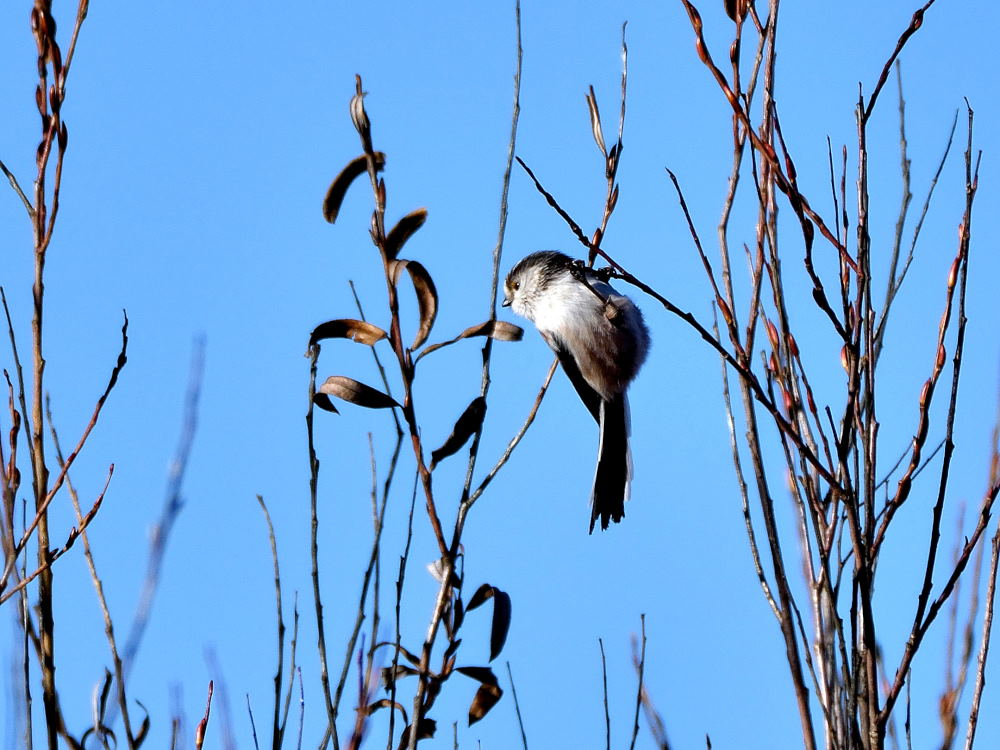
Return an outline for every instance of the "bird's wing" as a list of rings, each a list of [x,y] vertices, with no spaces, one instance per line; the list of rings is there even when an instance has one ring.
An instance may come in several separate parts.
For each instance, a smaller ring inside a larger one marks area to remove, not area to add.
[[[601,397],[585,380],[570,350],[555,334],[543,332],[543,336],[551,348],[555,351],[564,370],[581,399],[594,418],[596,422],[600,423],[600,415]]]

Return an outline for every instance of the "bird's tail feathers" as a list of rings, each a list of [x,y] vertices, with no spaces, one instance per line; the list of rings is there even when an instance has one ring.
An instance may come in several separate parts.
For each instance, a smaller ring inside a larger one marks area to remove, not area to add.
[[[620,522],[624,516],[624,502],[629,499],[632,470],[632,459],[629,445],[630,417],[626,394],[620,394],[608,401],[602,401],[600,407],[600,443],[591,501],[590,533],[600,517],[602,529],[607,529],[611,521]]]

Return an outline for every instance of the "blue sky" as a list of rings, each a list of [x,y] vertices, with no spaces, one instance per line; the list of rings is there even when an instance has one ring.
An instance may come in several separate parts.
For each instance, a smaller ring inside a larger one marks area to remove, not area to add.
[[[152,745],[165,744],[176,693],[192,727],[203,708],[210,649],[224,676],[237,743],[251,746],[245,695],[249,694],[260,731],[269,709],[274,647],[270,555],[255,494],[263,494],[275,519],[287,604],[298,590],[308,746],[318,743],[322,716],[308,565],[308,475],[304,424],[308,334],[319,321],[355,314],[348,281],[353,279],[370,318],[384,323],[384,282],[367,231],[371,195],[359,181],[333,228],[321,218],[321,199],[332,177],[360,150],[347,110],[356,72],[363,76],[376,147],[388,154],[389,220],[423,205],[430,218],[406,249],[432,273],[442,302],[431,340],[442,340],[487,317],[490,266],[509,128],[514,60],[513,6],[508,3],[278,3],[94,2],[82,33],[63,112],[70,134],[60,217],[48,264],[47,378],[64,443],[82,430],[116,356],[123,307],[131,319],[129,362],[73,478],[86,498],[98,492],[111,462],[116,474],[91,536],[121,630],[133,612],[178,430],[192,341],[204,335],[207,354],[200,424],[156,607],[130,690],[154,715]],[[647,615],[647,686],[676,745],[757,748],[796,746],[799,731],[779,633],[752,572],[729,454],[716,357],[684,324],[640,297],[654,349],[632,392],[636,476],[625,522],[605,534],[585,534],[596,437],[590,418],[560,373],[524,443],[472,512],[464,539],[467,590],[487,581],[511,593],[514,617],[504,659],[511,663],[532,747],[596,747],[603,743],[599,636],[607,651],[614,747],[628,741],[635,698],[629,639]],[[693,36],[681,3],[527,3],[523,7],[524,61],[518,153],[586,229],[599,222],[606,184],[591,136],[583,94],[593,84],[610,134],[618,97],[620,26],[628,20],[629,96],[619,202],[604,247],[682,308],[707,318],[711,295],[663,167],[677,173],[706,246],[711,249],[731,159],[727,105],[694,53]],[[975,508],[985,484],[998,381],[997,280],[995,35],[1000,13],[992,3],[940,1],[902,54],[915,203],[922,201],[956,110],[971,102],[984,162],[974,217],[966,347],[946,529],[951,535],[960,503]],[[780,27],[777,100],[804,191],[829,214],[826,138],[853,149],[858,83],[868,93],[914,8],[905,2],[785,3]],[[322,560],[332,670],[338,670],[370,544],[368,432],[383,472],[392,450],[389,414],[345,406],[340,416],[317,414]],[[964,112],[885,351],[881,434],[886,446],[905,448],[917,422],[914,401],[933,361],[934,336],[964,200]],[[60,692],[75,727],[86,725],[91,692],[109,660],[96,603],[79,548],[58,564],[57,650]],[[34,51],[25,2],[0,6],[0,99],[5,102],[0,158],[29,185],[38,129],[33,99]],[[885,551],[878,600],[887,664],[898,660],[915,603],[914,570],[925,546],[932,497],[929,482],[900,513],[897,534]],[[484,472],[522,422],[552,357],[530,327],[522,343],[497,343],[480,470]],[[480,345],[465,341],[424,360],[417,388],[426,440],[438,445],[479,387]],[[899,203],[897,113],[891,84],[870,127],[874,252],[887,256]],[[581,251],[563,223],[515,169],[503,269],[536,248]],[[461,720],[476,685],[454,678],[438,703],[439,747],[448,746],[455,719],[463,747],[510,748],[518,738],[510,693],[485,721],[468,729]],[[0,203],[6,242],[1,277],[24,348],[29,334],[31,236],[22,205],[10,192]],[[404,641],[417,647],[431,611],[436,584],[423,569],[435,556],[426,518],[418,516],[404,604]],[[914,746],[930,746],[938,740],[936,688],[945,667],[941,626],[913,667]],[[385,610],[403,543],[413,467],[405,445],[383,541]],[[799,343],[829,376],[816,386],[835,399],[838,351],[810,313],[802,313]],[[319,372],[378,382],[368,350],[346,343],[324,347]],[[487,616],[471,614],[459,661],[480,665],[488,659]],[[724,60],[731,27],[719,3],[700,4],[714,57]],[[434,473],[441,505],[454,508],[465,468],[456,456]],[[988,688],[980,731],[983,747],[1000,742],[995,693]],[[737,215],[733,240],[753,242],[752,219]],[[0,628],[4,654],[11,654],[13,624]],[[222,713],[217,704],[210,736],[218,747]],[[798,261],[793,228],[788,227],[789,268]],[[5,699],[0,725],[15,726]],[[801,278],[790,289],[809,304]]]

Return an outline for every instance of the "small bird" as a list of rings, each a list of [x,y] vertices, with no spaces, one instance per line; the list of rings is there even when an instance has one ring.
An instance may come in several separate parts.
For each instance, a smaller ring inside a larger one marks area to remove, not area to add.
[[[599,452],[591,500],[591,534],[599,516],[602,529],[607,529],[610,521],[620,522],[624,515],[624,503],[628,498],[632,469],[629,445],[630,421],[626,390],[645,360],[650,346],[650,337],[641,312],[629,298],[620,294],[606,281],[607,277],[560,252],[543,251],[528,255],[512,268],[505,280],[503,305],[533,322],[560,362],[584,404],[598,423],[600,432]]]

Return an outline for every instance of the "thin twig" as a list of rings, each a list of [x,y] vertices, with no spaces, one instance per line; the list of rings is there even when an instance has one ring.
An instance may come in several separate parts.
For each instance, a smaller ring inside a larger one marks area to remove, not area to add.
[[[274,678],[274,697],[272,727],[272,750],[279,750],[282,744],[284,731],[284,723],[280,719],[282,678],[284,666],[284,652],[285,630],[283,615],[280,573],[276,538],[271,517],[262,495],[258,494],[256,498],[264,516],[267,527],[269,544],[272,557],[276,606],[277,630],[277,665]],[[256,733],[254,732],[255,747],[256,745]]]
[[[528,750],[528,745],[522,717],[514,681],[509,660],[506,665],[514,703],[516,715],[521,736],[523,750]]]
[[[607,677],[606,658],[603,643],[603,639],[598,639],[601,656],[602,674],[603,700],[606,732],[606,749],[610,750],[611,746],[611,727],[609,707]]]
[[[641,648],[637,661],[635,656],[636,646],[633,636],[633,658],[638,677],[634,719],[630,750],[634,750],[635,744],[638,736],[639,726],[639,715],[645,688],[644,687],[645,652],[646,644],[645,621],[645,614],[641,614]]]
[[[193,345],[187,388],[184,401],[182,425],[175,454],[169,471],[163,509],[160,518],[152,532],[146,574],[143,587],[123,653],[123,661],[126,680],[133,665],[150,617],[155,594],[158,588],[166,548],[172,529],[183,506],[182,490],[183,483],[197,428],[201,388],[205,364],[205,338],[197,338]]]

